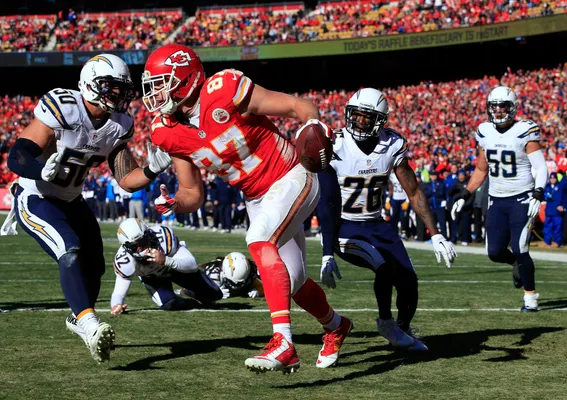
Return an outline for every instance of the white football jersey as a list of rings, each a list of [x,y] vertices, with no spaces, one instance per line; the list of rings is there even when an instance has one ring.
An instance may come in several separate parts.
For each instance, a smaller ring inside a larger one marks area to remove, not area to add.
[[[392,199],[394,200],[403,201],[407,201],[408,199],[407,195],[401,185],[396,175],[395,174],[391,174],[389,178],[393,188]]]
[[[81,96],[78,91],[62,89],[54,89],[43,96],[34,110],[35,117],[55,131],[55,140],[43,153],[38,159],[44,163],[54,152],[63,152],[61,167],[57,176],[53,181],[49,182],[24,178],[20,178],[19,182],[20,186],[29,192],[43,196],[58,198],[67,201],[71,201],[81,194],[82,187],[90,169],[104,162],[110,153],[118,146],[129,140],[133,134],[133,119],[129,114],[113,113],[105,124],[98,129],[94,128],[89,117]]]
[[[156,235],[159,240],[161,249],[166,256],[173,257],[178,250],[180,246],[184,246],[184,243],[180,243],[177,237],[171,228],[160,226],[154,226],[150,228]],[[127,279],[131,279],[136,273],[137,262],[131,254],[127,252],[123,246],[120,246],[114,258],[114,268],[115,274]]]
[[[342,130],[337,133],[335,143],[333,147],[333,158],[330,165],[336,171],[341,189],[342,203],[342,218],[347,220],[358,221],[381,219],[382,197],[387,187],[389,175],[394,167],[398,166],[407,155],[407,144],[404,138],[395,131],[389,128],[384,128],[380,133],[379,140],[374,152],[368,155],[361,151],[352,137],[346,130]]]
[[[526,153],[525,148],[528,142],[540,140],[540,131],[538,125],[530,120],[519,120],[504,132],[500,133],[492,122],[485,122],[480,124],[475,136],[477,141],[484,151],[489,165],[489,195],[495,197],[510,197],[533,190],[535,182],[530,161]]]

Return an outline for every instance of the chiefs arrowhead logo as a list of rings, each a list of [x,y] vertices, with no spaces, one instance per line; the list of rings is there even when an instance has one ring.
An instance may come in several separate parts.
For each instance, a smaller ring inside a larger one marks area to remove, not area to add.
[[[164,63],[165,65],[172,66],[188,66],[191,59],[190,54],[182,50],[179,50],[169,56]]]

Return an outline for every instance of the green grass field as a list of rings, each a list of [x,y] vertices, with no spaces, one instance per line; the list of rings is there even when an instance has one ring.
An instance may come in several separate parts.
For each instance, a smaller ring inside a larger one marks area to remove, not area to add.
[[[118,244],[116,240],[105,240],[106,272],[98,305],[101,317],[113,325],[117,333],[117,346],[110,363],[96,365],[81,340],[66,330],[64,321],[69,312],[59,287],[57,267],[32,239],[22,233],[18,237],[0,237],[0,308],[10,312],[0,313],[0,399],[7,399],[264,399],[413,399],[567,399],[566,359],[567,349],[566,312],[560,309],[567,306],[567,266],[550,262],[536,262],[541,312],[534,314],[519,314],[523,293],[512,287],[510,269],[491,263],[485,256],[461,255],[451,270],[436,264],[433,252],[410,251],[420,278],[420,305],[413,326],[419,328],[431,353],[419,356],[395,351],[377,334],[371,272],[341,263],[343,279],[335,290],[326,290],[331,304],[353,319],[356,328],[345,343],[339,365],[334,369],[317,370],[315,362],[321,343],[321,330],[316,321],[302,311],[293,313],[294,338],[302,364],[298,373],[291,375],[276,373],[255,375],[245,369],[243,362],[269,340],[271,329],[267,308],[263,299],[229,299],[218,303],[218,312],[203,311],[180,313],[157,312],[141,284],[134,283],[127,301],[132,312],[111,319],[108,309],[114,278],[111,261]],[[242,236],[176,230],[201,263],[230,251],[247,251]],[[320,249],[318,241],[308,241],[309,275],[318,280]],[[115,225],[103,225],[104,238],[115,239]]]

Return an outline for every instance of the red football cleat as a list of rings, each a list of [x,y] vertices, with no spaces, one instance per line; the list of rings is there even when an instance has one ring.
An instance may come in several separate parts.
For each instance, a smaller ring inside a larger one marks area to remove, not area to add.
[[[269,371],[283,371],[284,373],[291,373],[296,372],[300,365],[299,359],[296,352],[295,348],[292,343],[288,342],[280,332],[274,334],[271,340],[264,348],[265,352],[260,355],[246,359],[245,364],[250,370],[257,373]]]
[[[353,327],[352,323],[347,317],[341,317],[341,322],[338,328],[332,331],[327,331],[323,336],[323,346],[319,354],[318,359],[316,364],[317,368],[325,368],[334,366],[337,363],[341,347],[345,339],[349,334]]]

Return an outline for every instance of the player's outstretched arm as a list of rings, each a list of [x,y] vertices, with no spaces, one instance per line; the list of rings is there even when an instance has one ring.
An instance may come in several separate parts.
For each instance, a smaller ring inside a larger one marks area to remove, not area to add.
[[[251,95],[239,104],[239,110],[242,115],[251,114],[295,118],[299,119],[304,123],[311,119],[320,119],[320,115],[317,106],[312,102],[306,99],[275,91],[268,90],[258,85],[255,85]]]
[[[175,200],[177,204],[176,211],[182,213],[190,213],[198,210],[204,201],[204,193],[203,184],[201,178],[200,170],[188,159],[172,156],[173,165],[174,165],[177,173],[178,183],[178,190],[175,195]]]
[[[55,135],[53,130],[38,119],[34,119],[24,130],[16,141],[9,154],[8,159],[8,167],[16,174],[23,177],[36,180],[53,177],[56,175],[56,167],[54,158],[58,157],[56,152],[49,161],[45,164],[35,159],[42,154],[44,149],[48,147],[52,141]],[[43,171],[47,164],[50,164],[53,168]]]
[[[435,220],[430,209],[428,201],[423,191],[419,186],[414,172],[409,165],[407,159],[404,159],[394,170],[397,177],[402,187],[408,196],[411,205],[415,212],[422,220],[430,232],[436,258],[439,264],[443,258],[447,267],[450,268],[457,254],[453,246],[437,229]]]
[[[411,205],[415,212],[421,219],[429,230],[432,236],[438,234],[439,234],[433,215],[430,209],[428,200],[423,191],[419,186],[414,172],[409,165],[408,160],[403,160],[400,165],[395,168],[395,173],[402,187],[408,196]]]
[[[109,165],[114,176],[120,187],[129,192],[134,192],[149,186],[157,176],[171,164],[171,159],[168,154],[160,150],[154,151],[150,144],[148,148],[148,152],[150,160],[150,164],[145,167],[139,167],[133,155],[124,143],[116,148],[109,156]]]

